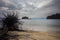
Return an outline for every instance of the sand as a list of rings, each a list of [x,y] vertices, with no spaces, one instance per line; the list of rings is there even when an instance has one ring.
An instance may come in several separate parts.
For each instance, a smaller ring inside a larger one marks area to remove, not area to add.
[[[49,32],[37,31],[33,31],[27,30],[29,31],[20,31],[22,32],[16,31],[9,31],[8,33],[9,35],[13,35],[15,37],[9,39],[12,40],[12,39],[15,40],[60,40],[60,32]]]

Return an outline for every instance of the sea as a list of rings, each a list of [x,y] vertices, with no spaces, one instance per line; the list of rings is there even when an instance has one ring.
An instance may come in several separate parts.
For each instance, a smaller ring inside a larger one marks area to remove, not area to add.
[[[60,31],[60,19],[51,19],[39,18],[33,18],[29,19],[22,19],[21,21],[23,22],[22,29],[26,30],[30,30],[39,31]]]
[[[21,20],[23,25],[19,25],[19,29],[27,30],[40,31],[60,31],[60,19],[51,19],[39,18],[33,18],[29,19],[21,19],[20,22]],[[3,25],[1,20],[0,23],[0,28],[2,28],[2,24]]]

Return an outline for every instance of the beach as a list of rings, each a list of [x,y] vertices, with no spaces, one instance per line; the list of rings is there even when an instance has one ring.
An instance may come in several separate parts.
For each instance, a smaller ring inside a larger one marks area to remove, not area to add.
[[[23,31],[9,31],[8,33],[11,37],[8,38],[11,40],[60,40],[60,20],[49,20],[43,19],[45,20],[22,20],[23,24],[22,26],[22,30],[25,30]],[[19,28],[20,30],[20,25]]]
[[[11,31],[7,33],[10,35],[14,35],[12,36],[17,35],[19,36],[14,37],[13,40],[60,40],[60,32],[47,32],[39,31],[35,31],[27,30],[29,31],[25,30],[27,31],[22,32],[24,31],[18,32],[20,31],[15,31],[11,32]],[[9,39],[12,40],[12,38]]]

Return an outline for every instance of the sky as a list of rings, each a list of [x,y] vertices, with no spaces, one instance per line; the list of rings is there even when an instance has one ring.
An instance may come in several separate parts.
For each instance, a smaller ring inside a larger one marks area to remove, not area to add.
[[[55,13],[59,12],[60,14],[60,0],[0,0],[0,12],[4,11],[13,10],[11,11],[16,11],[16,9],[21,17],[26,16],[30,17],[31,18],[45,18],[49,15],[55,14]]]

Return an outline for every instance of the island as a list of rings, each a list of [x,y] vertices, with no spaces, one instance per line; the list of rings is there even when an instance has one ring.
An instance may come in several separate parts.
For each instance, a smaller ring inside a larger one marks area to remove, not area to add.
[[[30,19],[26,16],[25,16],[23,17],[21,18],[23,19]]]
[[[47,19],[60,19],[60,13],[55,13],[57,14],[53,14],[49,16],[47,16]]]

